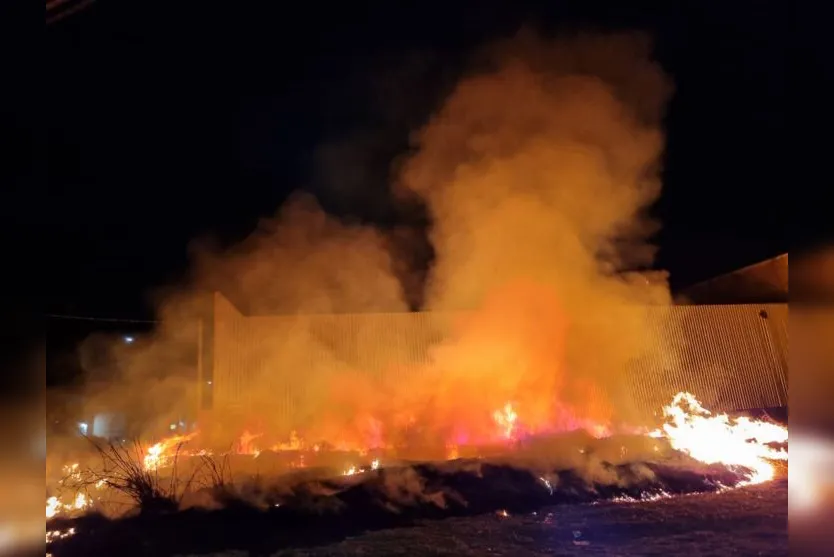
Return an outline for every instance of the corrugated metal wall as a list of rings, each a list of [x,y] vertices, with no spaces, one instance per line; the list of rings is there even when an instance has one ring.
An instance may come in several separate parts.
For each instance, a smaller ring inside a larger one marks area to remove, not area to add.
[[[721,411],[782,406],[787,406],[787,363],[788,351],[787,318],[787,304],[762,305],[723,305],[677,306],[668,309],[668,319],[650,321],[662,349],[634,359],[628,371],[635,400],[641,409],[658,408],[669,401],[674,393],[684,390],[694,393],[706,407]]]
[[[305,398],[305,390],[320,388],[319,384],[338,374],[358,370],[376,377],[417,373],[428,360],[431,348],[444,340],[456,316],[452,314],[420,313],[245,317],[219,294],[215,302],[213,368],[215,407],[244,408],[267,402],[274,417],[288,424],[296,423],[305,412],[299,405]],[[708,407],[718,411],[781,406],[787,405],[787,305],[725,305],[721,306],[679,306],[647,309],[647,320],[657,347],[633,359],[624,372],[637,409],[648,414],[667,404],[676,391],[690,390]]]

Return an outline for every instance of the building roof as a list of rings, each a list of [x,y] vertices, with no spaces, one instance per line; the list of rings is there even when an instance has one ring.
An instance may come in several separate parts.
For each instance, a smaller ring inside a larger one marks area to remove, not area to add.
[[[777,303],[787,303],[789,286],[788,253],[781,255],[693,285],[683,290],[680,294],[682,303],[707,304]]]
[[[802,254],[799,258],[795,258],[793,266],[793,283],[794,287],[793,300],[797,302],[829,305],[834,302],[834,251],[829,248],[808,253]]]

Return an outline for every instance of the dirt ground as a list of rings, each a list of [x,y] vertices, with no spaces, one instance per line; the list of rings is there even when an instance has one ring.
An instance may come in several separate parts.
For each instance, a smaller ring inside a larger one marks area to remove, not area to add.
[[[746,556],[782,556],[788,554],[788,480],[778,480],[771,483],[712,494],[683,496],[640,503],[608,503],[585,505],[565,505],[518,516],[500,514],[422,522],[419,526],[370,532],[332,545],[277,552],[274,557],[381,555],[404,556],[552,556],[688,556],[711,557]],[[211,557],[249,557],[247,552],[224,552]]]

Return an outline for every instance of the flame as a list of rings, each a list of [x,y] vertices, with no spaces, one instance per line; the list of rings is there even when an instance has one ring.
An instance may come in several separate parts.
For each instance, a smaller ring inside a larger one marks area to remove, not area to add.
[[[345,476],[352,476],[358,474],[366,473],[369,470],[366,468],[360,468],[353,465],[349,465],[345,470],[342,475]],[[370,465],[370,470],[377,470],[380,465],[379,459],[374,459]]]
[[[751,470],[745,484],[760,483],[772,479],[775,474],[773,460],[787,460],[787,450],[772,448],[769,444],[786,442],[788,434],[785,427],[769,422],[743,417],[732,419],[725,414],[713,415],[689,392],[679,392],[663,410],[666,422],[657,430],[643,433],[655,438],[666,438],[673,448],[687,454],[694,459],[707,464],[719,463]],[[491,413],[498,440],[512,442],[530,431],[526,426],[522,427],[520,412],[512,401]],[[198,435],[196,431],[190,434],[169,437],[149,447],[144,457],[145,470],[155,470],[168,463],[176,447]],[[577,417],[568,410],[564,410],[557,418],[558,423],[554,431],[584,430],[597,439],[612,436],[613,428],[607,423],[600,423]],[[366,417],[359,421],[367,427],[369,444],[363,445],[356,441],[337,441],[332,447],[339,451],[354,452],[364,457],[370,449],[385,446],[381,441],[382,427],[379,421]],[[315,453],[325,450],[320,443],[308,444],[293,430],[288,440],[271,446],[272,451],[302,451],[308,449]],[[253,442],[264,436],[264,432],[256,433],[244,430],[232,449],[232,453],[258,456],[261,452]],[[461,444],[466,444],[471,440],[464,430],[457,429],[453,437],[455,441],[446,443],[446,458],[450,460],[458,458]],[[361,473],[368,470],[350,464],[342,473],[346,476]],[[618,425],[617,430],[639,433],[640,429]],[[77,463],[64,468],[68,474],[77,474]],[[302,454],[293,467],[305,467]],[[183,454],[210,454],[206,449]],[[369,468],[375,470],[380,461],[374,459]]]
[[[143,457],[143,465],[145,470],[151,471],[155,471],[168,464],[171,458],[181,445],[189,441],[197,435],[196,431],[189,434],[171,436],[164,439],[147,448]]]
[[[273,445],[272,450],[277,452],[280,451],[297,451],[302,449],[303,445],[296,431],[294,430],[290,432],[289,441]],[[318,445],[314,445],[312,450],[317,451],[319,450]]]
[[[501,410],[496,410],[493,414],[493,418],[494,420],[501,430],[502,436],[507,439],[512,439],[518,416],[513,407],[512,403],[507,402]]]
[[[652,502],[672,497],[672,495],[665,491],[659,490],[660,491],[641,494],[639,498],[627,496],[621,496],[613,498],[611,501],[615,503],[639,503]]]
[[[76,480],[80,479],[81,475],[78,463],[73,463],[62,466],[62,470],[65,476],[60,483],[64,483],[68,479],[72,479]]]
[[[254,434],[245,429],[238,440],[236,454],[255,454],[260,452],[253,443],[254,440],[262,437],[263,433]]]
[[[46,518],[49,519],[55,517],[60,511],[62,506],[57,497],[53,496],[47,499],[46,504]]]
[[[665,424],[653,431],[618,425],[615,430],[667,440],[670,446],[700,462],[740,468],[745,472],[745,481],[738,485],[759,484],[775,477],[775,461],[788,459],[786,449],[773,447],[788,441],[788,428],[771,422],[742,417],[731,418],[725,414],[712,414],[689,392],[679,392],[663,410]],[[524,409],[508,402],[492,413],[491,439],[498,438],[509,444],[532,431],[520,420]],[[150,445],[140,457],[145,470],[154,471],[168,465],[180,447],[199,434],[195,431],[189,434],[170,436]],[[330,449],[355,451],[359,456],[367,454],[371,446],[362,447],[355,443],[309,444],[294,430],[287,441],[271,445],[273,451],[308,451],[308,456]],[[574,418],[569,413],[557,417],[559,424],[554,430],[583,429],[598,438],[611,437],[613,429],[607,424]],[[65,503],[53,495],[46,500],[46,518],[51,519],[65,512],[81,511],[90,507],[93,502],[85,493],[77,493],[71,502]],[[253,442],[265,435],[244,430],[230,451],[237,454],[261,454]],[[452,436],[457,442],[446,441],[446,459],[453,460],[459,457],[461,446],[471,442],[465,431],[460,429]],[[380,468],[380,460],[375,458],[362,467],[347,463],[342,476],[352,476]],[[80,478],[81,472],[77,462],[63,466],[64,479]],[[797,499],[812,506],[812,488],[796,490]],[[642,495],[639,499],[621,498],[621,502],[652,500],[669,496],[661,492]],[[289,467],[305,467],[305,452],[293,457]],[[183,456],[211,455],[208,449],[196,449],[179,453]],[[378,439],[379,423],[369,419],[365,423],[374,425],[369,429]],[[549,479],[543,476],[540,480],[545,488],[552,493],[553,487]],[[107,482],[102,478],[94,485],[98,490],[106,487]],[[489,413],[484,413],[485,423],[489,424]]]
[[[48,544],[60,539],[64,539],[71,536],[75,534],[75,528],[69,528],[66,530],[57,530],[47,531],[45,540],[47,544]]]
[[[86,509],[92,505],[92,500],[83,493],[78,492],[72,502],[67,504],[62,503],[56,496],[49,497],[46,501],[46,519],[50,519],[55,517],[64,512],[79,511]]]
[[[732,419],[725,414],[713,415],[701,405],[691,393],[681,392],[675,395],[671,404],[663,409],[667,421],[660,430],[653,431],[649,435],[667,439],[673,448],[687,454],[696,460],[708,464],[719,463],[730,466],[739,466],[752,470],[745,484],[756,484],[771,480],[776,475],[772,460],[788,460],[787,450],[770,448],[769,443],[785,443],[788,439],[787,428],[770,422],[754,420],[744,417]]]

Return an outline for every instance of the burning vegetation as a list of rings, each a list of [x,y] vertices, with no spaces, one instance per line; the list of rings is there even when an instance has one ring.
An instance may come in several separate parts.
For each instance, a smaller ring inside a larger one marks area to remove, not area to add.
[[[468,447],[471,456],[460,460],[455,451],[448,454],[449,465],[436,465],[446,471],[476,470],[488,464],[520,468],[531,473],[552,496],[560,486],[559,475],[567,472],[578,475],[592,492],[596,486],[613,486],[629,492],[636,488],[639,497],[655,497],[677,487],[659,482],[649,467],[677,463],[720,465],[711,473],[722,480],[710,480],[710,474],[703,474],[705,482],[692,488],[696,491],[728,488],[769,481],[776,475],[775,462],[787,460],[787,429],[777,423],[709,414],[690,393],[680,393],[664,411],[665,421],[661,428],[649,431],[636,428],[629,434],[598,436],[594,433],[577,431],[572,435],[521,439],[507,436],[506,416],[496,411],[495,428],[504,439],[499,445]],[[243,440],[219,455],[200,447],[199,432],[186,436],[172,436],[150,445],[91,442],[100,461],[83,467],[76,463],[64,466],[58,490],[69,502],[53,494],[46,502],[46,519],[90,511],[113,511],[105,494],[120,494],[142,512],[172,511],[197,494],[248,499],[236,486],[229,458],[234,458],[238,480],[268,477],[275,483],[271,500],[250,498],[246,504],[276,506],[293,501],[294,490],[306,482],[336,481],[331,488],[334,493],[342,490],[335,478],[346,478],[384,471],[393,490],[400,476],[413,474],[419,465],[399,458],[391,447],[375,447],[360,451],[342,451],[294,438],[295,442],[262,450]],[[414,476],[413,496],[426,488]],[[246,432],[242,439],[251,440],[252,435]],[[328,492],[319,483],[320,495]]]
[[[787,461],[787,428],[772,422],[709,414],[690,393],[680,393],[664,411],[665,420],[661,428],[599,437],[583,431],[537,439],[507,437],[508,409],[496,410],[494,426],[503,440],[498,446],[468,447],[473,456],[441,462],[423,463],[405,461],[383,447],[359,452],[339,451],[296,438],[294,442],[262,450],[253,445],[251,432],[222,455],[200,448],[200,434],[168,437],[154,444],[115,444],[94,445],[100,461],[86,466],[67,465],[57,493],[46,500],[47,542],[56,555],[81,551],[72,538],[78,532],[97,531],[96,551],[116,550],[126,528],[178,528],[178,541],[161,536],[180,551],[193,550],[196,540],[238,548],[258,538],[254,532],[277,520],[283,525],[314,521],[327,531],[339,525],[333,533],[409,523],[413,518],[493,512],[528,512],[550,504],[586,502],[646,502],[682,494],[725,490],[774,479],[779,461]],[[206,514],[187,514],[192,508],[215,509],[219,520],[238,520],[245,516],[252,529],[221,541],[205,534]],[[72,519],[89,512],[131,516],[138,509],[140,518],[106,522],[94,515]],[[268,542],[277,546],[302,542],[288,533]],[[344,513],[351,513],[348,526]]]
[[[334,219],[308,197],[296,196],[238,247],[196,250],[194,279],[187,290],[165,293],[160,309],[162,324],[147,345],[131,347],[130,357],[112,349],[123,370],[119,383],[98,390],[93,399],[116,400],[155,433],[193,413],[199,403],[182,356],[194,347],[200,303],[193,290],[221,290],[253,319],[251,328],[215,327],[215,343],[246,334],[247,359],[237,363],[235,379],[214,377],[214,406],[197,420],[197,428],[164,436],[145,434],[153,443],[94,440],[84,462],[68,465],[46,503],[55,548],[75,543],[73,533],[104,527],[92,522],[61,523],[62,518],[91,510],[114,516],[136,507],[147,517],[190,507],[243,508],[252,525],[281,518],[290,530],[314,515],[349,530],[343,511],[357,509],[378,526],[404,518],[508,510],[569,501],[630,500],[728,488],[773,479],[775,461],[787,461],[787,429],[774,423],[709,414],[690,393],[677,393],[659,421],[637,406],[625,384],[627,363],[648,352],[663,352],[670,367],[678,363],[674,352],[645,321],[645,307],[671,304],[665,275],[638,271],[651,266],[655,249],[649,241],[658,228],[647,213],[660,194],[661,119],[671,85],[649,56],[649,45],[638,36],[579,37],[553,43],[526,35],[485,51],[477,70],[463,78],[414,139],[412,154],[394,169],[391,203],[423,206],[431,223],[427,236],[435,254],[426,281],[402,280],[418,271],[388,230]],[[421,330],[427,348],[417,354],[403,332],[354,326],[348,334],[315,331],[304,317],[313,314],[378,314],[409,311],[415,298],[425,300],[419,310],[449,317],[446,327]],[[406,291],[419,281],[421,296]],[[204,533],[213,521],[202,515]]]

